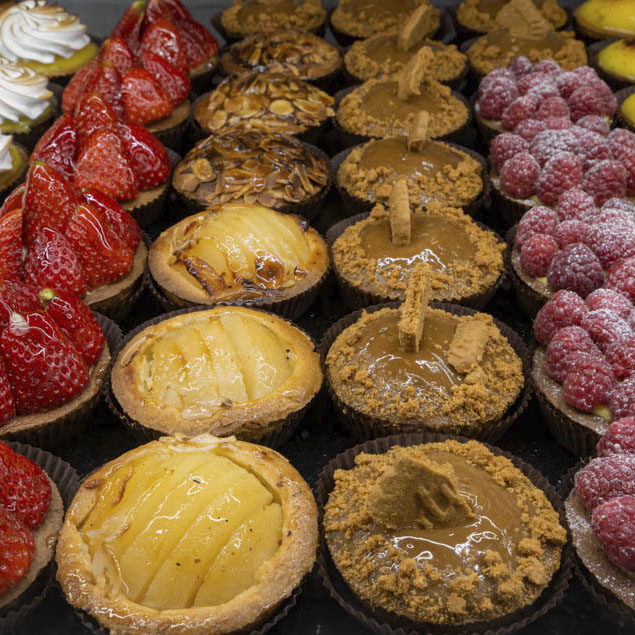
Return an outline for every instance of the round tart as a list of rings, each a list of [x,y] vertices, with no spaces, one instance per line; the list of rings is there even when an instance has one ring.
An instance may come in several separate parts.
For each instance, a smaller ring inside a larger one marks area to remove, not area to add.
[[[173,187],[188,207],[194,211],[229,202],[244,202],[249,205],[258,204],[281,211],[298,213],[310,218],[321,211],[329,180],[329,170],[328,157],[315,147],[304,144],[289,135],[238,130],[222,136],[212,135],[198,143],[176,167],[172,181]]]
[[[632,5],[629,0],[586,0],[573,11],[576,30],[583,36],[589,39],[604,39],[608,37],[627,37],[635,35],[635,26],[633,22]]]
[[[12,141],[14,137],[0,134],[0,202],[2,202],[13,188],[24,178],[28,165],[28,155],[25,149],[20,145]]]
[[[318,357],[311,340],[299,329],[277,316],[252,309],[228,306],[180,314],[150,325],[137,332],[123,347],[113,367],[111,379],[114,396],[127,415],[151,432],[194,434],[210,432],[220,435],[235,434],[246,439],[258,439],[284,426],[288,419],[302,411],[319,390],[322,379]]]
[[[431,626],[485,629],[492,620],[513,619],[516,612],[533,605],[554,580],[557,586],[567,585],[558,574],[567,537],[558,514],[546,493],[534,481],[549,489],[547,482],[532,470],[492,451],[479,442],[452,440],[415,444],[415,437],[406,447],[391,438],[366,445],[372,454],[361,451],[346,461],[336,459],[334,467],[344,465],[346,469],[336,469],[332,475],[333,486],[324,508],[323,532],[333,563],[362,606],[382,623],[422,632]]]
[[[162,291],[177,307],[205,304],[249,302],[274,307],[282,307],[281,303],[297,302],[299,296],[312,290],[316,292],[328,269],[328,255],[326,245],[318,233],[302,218],[277,212],[260,206],[241,203],[230,203],[211,208],[199,214],[185,218],[161,234],[150,250],[149,268],[153,278]]]
[[[326,11],[322,8],[320,0],[276,0],[264,3],[259,0],[237,0],[232,6],[224,10],[221,17],[221,24],[229,39],[240,39],[258,33],[266,33],[282,30],[292,30],[317,32],[326,20]]]
[[[630,130],[635,132],[635,88],[631,86],[616,93],[616,97],[618,101],[619,107],[618,113],[620,121]]]
[[[591,63],[607,82],[615,89],[620,89],[632,85],[635,81],[635,40],[619,39],[600,42],[589,47],[589,55]]]
[[[58,580],[70,604],[88,613],[111,632],[164,632],[175,629],[183,633],[223,633],[248,632],[266,622],[295,590],[314,564],[317,541],[317,512],[310,488],[285,458],[270,449],[230,439],[202,435],[195,438],[165,438],[134,449],[100,468],[81,485],[66,515],[57,548]]]
[[[304,134],[310,130],[319,129],[334,113],[332,107],[334,100],[330,95],[310,84],[301,80],[289,78],[288,74],[272,73],[262,73],[257,71],[236,77],[229,77],[222,81],[215,90],[200,97],[193,105],[193,116],[202,130],[209,133],[224,134],[231,130],[239,129],[243,130],[295,134]]]

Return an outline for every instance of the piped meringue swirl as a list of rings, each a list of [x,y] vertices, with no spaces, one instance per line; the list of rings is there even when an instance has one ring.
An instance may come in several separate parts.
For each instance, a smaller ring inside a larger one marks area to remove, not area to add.
[[[57,4],[49,4],[44,0],[26,0],[11,7],[0,15],[0,54],[11,61],[26,60],[49,64],[55,62],[56,56],[68,58],[91,42],[86,32],[86,26],[80,23],[78,17],[69,13]]]
[[[0,135],[0,172],[5,172],[11,170],[13,167],[13,161],[10,150],[12,142],[13,137],[10,135]]]
[[[50,104],[53,93],[47,89],[47,78],[20,64],[14,63],[0,56],[0,123],[7,120],[17,122],[22,118],[27,118],[33,120],[43,114]]]

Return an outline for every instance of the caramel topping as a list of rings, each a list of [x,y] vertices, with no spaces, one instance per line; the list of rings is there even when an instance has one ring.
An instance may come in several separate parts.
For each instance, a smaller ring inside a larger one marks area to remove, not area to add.
[[[483,323],[477,322],[466,322],[458,325],[448,351],[448,361],[453,368],[458,372],[463,373],[467,373],[472,367],[481,362],[489,336],[488,328]]]
[[[391,192],[389,204],[390,214],[391,239],[393,244],[397,246],[405,246],[410,244],[411,236],[411,215],[408,197],[407,186],[405,179],[399,179],[394,184]]]
[[[513,34],[520,37],[533,38],[540,38],[545,36],[549,31],[553,30],[552,26],[531,0],[511,0],[505,4],[497,14],[495,22],[498,27],[507,29]]]
[[[222,25],[232,34],[240,34],[244,35],[269,32],[281,29],[295,29],[303,31],[309,31],[317,29],[324,21],[327,13],[322,9],[320,0],[272,0],[265,2],[261,0],[237,0],[232,6],[224,11],[222,15]]]
[[[496,28],[496,17],[500,10],[507,4],[507,0],[465,0],[459,5],[457,14],[458,20],[462,25],[479,32],[484,33]],[[559,6],[557,0],[532,0],[533,4],[539,9],[541,13],[551,24],[553,29],[559,29],[565,26],[567,18],[566,12]]]

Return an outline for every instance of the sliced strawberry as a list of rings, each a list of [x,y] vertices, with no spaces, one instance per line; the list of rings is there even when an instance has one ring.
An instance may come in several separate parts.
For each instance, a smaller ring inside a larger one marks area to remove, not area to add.
[[[39,294],[42,302],[46,307],[46,314],[53,319],[62,332],[72,341],[88,366],[92,366],[99,358],[104,346],[104,335],[99,323],[90,309],[73,293],[62,291],[54,291],[46,287]]]
[[[146,5],[145,0],[136,0],[129,7],[114,28],[111,34],[111,38],[121,38],[125,41],[132,52],[136,52],[140,39],[140,35],[145,13]]]
[[[0,356],[0,427],[14,418],[16,414],[15,409],[15,404],[2,358]]]
[[[16,585],[26,576],[35,555],[35,546],[33,536],[30,530],[11,513],[0,511],[0,596]]]
[[[85,90],[86,85],[90,82],[99,69],[99,59],[93,59],[76,73],[73,76],[64,90],[62,97],[62,110],[65,114],[74,112]]]
[[[70,217],[74,212],[77,205],[77,199],[72,185],[58,172],[46,164],[39,162],[34,162],[28,171],[22,209],[23,215],[23,242],[28,247],[40,229],[46,226],[63,231]]]
[[[0,280],[0,330],[8,325],[10,317],[13,312],[24,314],[41,311],[42,309],[38,294],[38,289],[26,284],[4,280]]]
[[[62,173],[68,179],[72,178],[74,171],[74,157],[77,149],[78,137],[74,120],[70,114],[62,114],[44,134],[37,143],[31,155],[30,162],[41,161]]]
[[[109,62],[113,64],[121,76],[135,65],[135,61],[134,56],[125,40],[120,37],[109,37],[102,45],[100,53],[100,58],[102,62]]]
[[[144,69],[136,66],[125,74],[122,83],[122,95],[126,121],[143,124],[161,119],[169,115],[174,110],[169,96],[165,90],[153,76]]]
[[[138,192],[137,179],[122,143],[117,134],[109,130],[98,130],[89,138],[88,142],[77,159],[76,166],[75,185],[80,188],[93,187],[118,200],[130,200],[135,198]]]
[[[161,19],[169,19],[172,17],[172,13],[162,0],[148,0],[144,16],[142,32],[144,32],[149,28],[157,21]]]
[[[0,219],[11,211],[22,207],[24,194],[27,185],[23,183],[13,190],[5,200],[0,210]]]
[[[51,493],[50,483],[43,469],[37,464],[21,454],[14,452],[6,443],[0,442],[0,509],[13,514],[25,525],[31,529],[36,529],[43,521],[49,508]]]
[[[137,178],[139,189],[143,190],[155,187],[163,183],[168,179],[171,169],[170,160],[164,147],[148,130],[137,124],[120,124],[119,135],[130,159]]]
[[[100,95],[118,117],[123,117],[123,106],[121,98],[121,77],[114,64],[109,61],[101,61],[98,70],[85,85],[84,94],[91,93],[95,93]]]
[[[150,51],[144,50],[141,54],[141,61],[142,65],[151,75],[155,77],[168,94],[174,106],[182,102],[188,95],[191,89],[191,83],[187,75],[179,71],[162,57]]]
[[[187,74],[188,70],[188,62],[187,57],[179,31],[173,22],[167,18],[160,18],[149,27],[144,33],[142,37],[139,52],[140,56],[145,51],[151,51],[167,60],[173,67],[182,72]]]
[[[11,211],[0,218],[0,279],[13,280],[17,281],[21,278],[22,262],[22,210],[18,208]]]
[[[49,227],[43,227],[37,233],[27,253],[24,265],[24,281],[38,287],[48,287],[61,291],[71,291],[83,297],[87,290],[82,266],[79,258],[68,241],[62,233]]]
[[[134,254],[117,234],[115,230],[109,226],[106,216],[99,211],[86,204],[82,203],[78,207],[76,214],[71,218],[65,233],[81,259],[89,289],[95,288],[116,281],[127,275],[132,266]]]
[[[0,335],[0,352],[4,359],[7,375],[15,402],[16,410],[19,415],[49,410],[67,402],[84,389],[88,381],[88,370],[82,358],[72,344],[49,317],[42,313],[33,313],[23,316],[18,313],[12,313],[9,324]]]
[[[75,115],[75,120],[76,128],[79,138],[78,150],[77,154],[81,153],[91,135],[98,130],[103,129],[116,131],[118,123],[117,115],[101,96],[95,93],[86,93],[79,102]]]
[[[102,192],[93,188],[89,188],[82,193],[85,202],[95,209],[103,213],[107,219],[110,225],[133,253],[136,252],[138,246],[141,239],[141,230],[137,222],[131,214],[125,210],[113,199]]]
[[[183,19],[176,18],[175,23],[183,40],[191,70],[216,55],[218,51],[219,47],[217,42],[213,35],[201,24],[190,16]]]

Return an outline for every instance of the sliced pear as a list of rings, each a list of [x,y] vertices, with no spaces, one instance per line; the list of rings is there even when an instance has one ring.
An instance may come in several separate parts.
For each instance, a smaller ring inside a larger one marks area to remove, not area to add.
[[[275,222],[264,214],[254,214],[252,223],[254,230],[260,233],[267,241],[268,248],[287,264],[294,267],[308,258],[309,249],[303,234],[294,219],[286,217],[276,217]]]
[[[220,251],[224,254],[226,262],[226,268],[231,272],[243,273],[250,270],[250,255],[243,252],[241,244],[236,238],[230,226],[221,214],[216,220],[214,231],[214,236]]]
[[[228,273],[227,261],[224,254],[219,248],[217,238],[213,235],[208,236],[202,236],[191,248],[187,249],[187,254],[191,256],[195,256],[200,258],[212,266],[218,275],[226,274],[223,278],[226,284],[232,283],[232,276],[227,274]]]
[[[178,395],[178,379],[181,374],[182,368],[184,362],[180,350],[171,337],[166,336],[155,339],[152,348],[153,358],[152,362],[153,374],[150,381],[149,390],[157,401],[180,408],[181,404]]]

